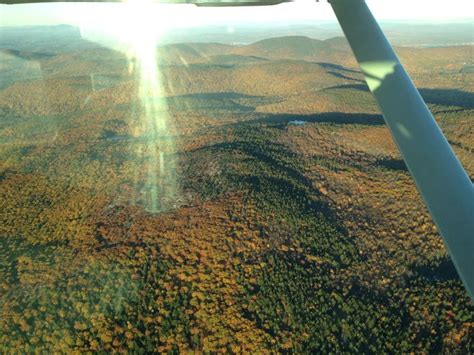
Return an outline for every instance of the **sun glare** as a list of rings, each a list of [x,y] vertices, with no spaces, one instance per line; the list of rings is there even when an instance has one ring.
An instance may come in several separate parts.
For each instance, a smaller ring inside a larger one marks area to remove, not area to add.
[[[140,107],[138,111],[141,142],[137,147],[138,155],[146,161],[147,173],[145,187],[139,193],[147,209],[151,212],[160,212],[173,206],[177,196],[176,177],[176,169],[173,156],[175,149],[174,137],[170,129],[171,124],[168,113],[168,109],[163,89],[163,83],[160,71],[159,60],[157,56],[157,48],[160,37],[167,29],[166,23],[165,8],[162,8],[163,12],[153,11],[151,1],[145,0],[131,0],[126,3],[127,14],[131,20],[123,29],[122,36],[129,45],[129,57],[133,64],[133,68],[139,84],[138,92]],[[140,184],[136,181],[136,191]]]
[[[134,136],[130,146],[139,161],[140,171],[135,172],[134,190],[135,196],[134,200],[144,205],[149,212],[157,212],[172,208],[175,204],[177,197],[176,169],[174,159],[175,143],[168,111],[160,68],[157,48],[162,37],[170,27],[169,7],[157,5],[148,0],[130,0],[110,8],[109,16],[105,16],[85,14],[81,23],[81,33],[84,38],[109,46],[126,54],[129,64],[129,75],[135,79],[137,84],[137,98],[135,114],[132,120],[134,127]]]

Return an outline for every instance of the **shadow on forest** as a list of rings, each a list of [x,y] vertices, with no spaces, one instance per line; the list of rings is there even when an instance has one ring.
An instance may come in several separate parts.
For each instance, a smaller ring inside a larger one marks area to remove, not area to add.
[[[327,113],[322,113],[309,115],[293,114],[282,114],[268,115],[263,118],[238,123],[237,125],[242,125],[258,123],[273,124],[282,124],[286,125],[292,121],[301,121],[309,123],[323,123],[346,124],[353,124],[373,126],[385,125],[382,115],[363,113],[353,113],[331,112]]]
[[[381,159],[379,159],[374,163],[378,166],[383,167],[387,169],[399,171],[408,171],[407,167],[403,159],[385,158]]]
[[[298,212],[314,214],[321,213],[327,221],[333,225],[337,231],[343,235],[347,235],[345,228],[341,225],[334,211],[319,190],[313,187],[312,182],[291,162],[297,160],[294,154],[286,150],[283,145],[268,141],[265,145],[245,140],[212,144],[189,151],[185,154],[201,152],[208,152],[214,159],[223,155],[218,152],[243,153],[242,168],[243,175],[240,170],[229,169],[221,161],[221,169],[225,174],[229,183],[238,189],[244,187],[252,191],[264,195],[266,200],[283,201],[289,199],[294,201],[298,207]],[[260,164],[251,163],[252,166],[260,168],[252,172],[244,167],[250,160],[258,161]],[[233,159],[233,164],[237,162]]]
[[[461,107],[467,109],[474,109],[474,93],[464,91],[455,89],[431,89],[423,88],[419,90],[423,98],[427,103],[448,106],[456,106]]]
[[[358,91],[369,92],[369,90],[368,86],[364,83],[360,84],[348,84],[338,85],[326,88],[323,90],[341,89],[354,90]]]
[[[331,69],[344,71],[353,73],[362,74],[361,72],[357,70],[349,69],[341,65],[336,64],[332,63],[322,62],[317,62],[317,64],[326,69]]]
[[[288,176],[306,186],[312,186],[311,181],[302,174],[296,169],[275,159],[271,154],[272,151],[276,151],[281,149],[282,151],[286,149],[283,145],[274,143],[268,143],[271,145],[270,149],[266,150],[261,149],[261,147],[251,142],[245,141],[237,141],[233,142],[226,142],[214,144],[209,148],[230,151],[239,151],[261,162],[263,162],[269,166],[283,172]],[[290,153],[286,151],[286,155]],[[292,155],[296,157],[293,153]]]
[[[54,57],[54,55],[49,53],[35,52],[22,51],[13,49],[5,48],[0,48],[0,57],[3,53],[3,55],[15,57],[25,60],[37,60],[48,59]]]
[[[409,269],[415,274],[415,278],[420,277],[432,282],[454,280],[459,280],[459,277],[453,263],[452,262],[448,255],[446,255],[435,260],[428,261],[425,265],[412,265]]]
[[[359,83],[364,84],[364,81],[360,79],[350,77],[340,73],[332,71],[328,71],[327,73],[336,77],[339,78],[347,80],[354,81]]]
[[[456,89],[435,89],[421,88],[419,91],[426,103],[447,106],[455,106],[467,109],[474,109],[474,93],[464,91]],[[339,89],[345,89],[369,92],[367,85],[365,84],[356,84],[338,85],[324,89],[324,90]]]

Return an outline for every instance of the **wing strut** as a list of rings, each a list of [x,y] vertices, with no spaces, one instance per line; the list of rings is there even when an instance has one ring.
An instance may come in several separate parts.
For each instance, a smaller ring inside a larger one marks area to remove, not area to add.
[[[472,300],[474,301],[474,188],[470,179],[441,131],[432,115],[369,9],[364,0],[329,0],[344,33],[353,51],[368,84],[383,114],[385,120],[413,178],[441,234],[453,262]]]

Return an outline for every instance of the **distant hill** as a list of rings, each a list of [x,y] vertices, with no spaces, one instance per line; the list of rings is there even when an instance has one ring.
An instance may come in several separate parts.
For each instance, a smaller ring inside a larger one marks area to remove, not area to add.
[[[213,43],[193,43],[171,44],[160,47],[159,52],[162,63],[167,64],[190,64],[203,63],[239,65],[252,64],[265,60],[294,60],[321,63],[325,63],[331,66],[341,66],[351,70],[358,70],[358,66],[345,37],[336,37],[325,40],[318,40],[303,36],[287,36],[266,39],[247,45],[228,45]],[[408,70],[414,72],[427,72],[434,69],[441,70],[469,71],[467,68],[473,65],[472,46],[466,45],[464,46],[436,47],[394,47],[397,53]]]
[[[209,57],[209,63],[221,65],[237,65],[252,64],[264,62],[268,61],[268,59],[256,56],[248,56],[236,54],[223,54],[221,55],[214,55]]]
[[[216,43],[179,43],[161,46],[158,49],[159,59],[165,64],[187,64],[203,62],[205,61],[213,55],[230,53],[232,50],[232,46]]]
[[[261,60],[256,58],[276,60],[286,59],[337,64],[352,68],[358,68],[350,49],[344,37],[338,37],[336,32],[327,32],[322,28],[337,28],[337,26],[322,27],[312,26],[313,32],[302,31],[310,25],[275,27],[275,31],[258,27],[260,36],[276,35],[275,37],[254,41],[248,45],[239,40],[239,36],[252,33],[250,26],[235,29],[238,32],[219,37],[220,44],[199,35],[202,29],[189,30],[186,36],[174,36],[172,40],[167,34],[162,40],[169,43],[160,46],[158,54],[162,64],[170,64],[174,65],[202,63],[233,65],[251,64]],[[121,49],[114,45],[114,39],[68,25],[53,26],[0,27],[0,49],[28,60],[44,60],[49,55],[68,53],[76,54],[87,51],[88,57],[93,51],[100,50],[105,46],[114,49]],[[466,43],[466,36],[458,34],[470,27],[465,24],[420,25],[412,24],[408,26],[412,30],[409,34],[405,27],[395,24],[385,24],[389,36],[396,36],[396,43],[431,46],[435,46],[434,38],[447,44],[443,47],[428,48],[398,47],[397,51],[408,68],[428,68],[432,65],[439,66],[449,66],[451,58],[460,63],[466,62],[466,66],[472,65],[472,53],[471,46],[449,46],[448,44]],[[299,35],[283,36],[284,33],[293,33]],[[421,30],[417,38],[417,29]],[[229,44],[233,38],[234,45]],[[330,33],[335,37],[328,38]],[[459,41],[453,40],[459,37]]]
[[[318,62],[337,63],[343,65],[347,65],[352,67],[356,65],[347,42],[344,38],[334,38],[322,41],[303,36],[289,36],[283,37],[270,38],[247,45],[236,45],[232,46],[228,45],[213,43],[185,43],[164,45],[159,47],[159,52],[162,62],[168,64],[183,64],[202,63],[210,61],[217,64],[220,58],[224,64],[235,64],[252,63],[263,60],[303,60],[311,62]]]
[[[258,103],[258,111],[274,112],[279,111],[305,113],[319,111],[334,111],[342,107],[348,112],[362,109],[366,112],[373,112],[377,110],[369,96],[364,93],[366,87],[357,64],[345,38],[337,37],[324,40],[313,39],[306,36],[286,36],[265,39],[246,45],[232,45],[217,43],[186,43],[164,44],[157,47],[157,58],[166,95],[191,95],[205,93],[237,93],[259,97],[269,96],[273,100]],[[131,96],[125,92],[132,87],[136,78],[130,70],[129,59],[124,53],[84,40],[69,26],[50,27],[54,44],[46,40],[47,29],[29,28],[25,29],[28,40],[20,42],[19,29],[1,29],[0,33],[12,33],[10,37],[0,39],[0,56],[3,72],[0,78],[0,89],[5,89],[0,97],[0,105],[23,112],[47,113],[46,107],[55,107],[57,113],[80,107],[85,101],[90,89],[97,100],[123,102]],[[473,68],[472,46],[425,48],[397,47],[397,52],[418,86],[422,88],[433,87],[442,88],[453,87],[466,91],[474,91]],[[30,93],[35,92],[41,93],[46,85],[58,103],[39,103]],[[367,96],[364,100],[360,100],[361,95]],[[301,106],[302,97],[306,104]],[[83,102],[76,99],[83,96]],[[41,78],[45,81],[33,81]],[[18,97],[25,97],[22,102]]]
[[[41,52],[49,54],[54,54],[82,50],[90,48],[96,48],[100,45],[96,43],[90,42],[82,38],[80,28],[68,25],[57,25],[55,26],[36,26],[14,27],[0,27],[0,48],[6,48],[14,50],[34,52]]]
[[[303,60],[315,62],[330,62],[348,65],[356,65],[350,55],[350,49],[345,38],[336,38],[322,41],[303,36],[289,36],[287,37],[271,38],[254,43],[250,45],[237,48],[235,52],[242,54],[264,57],[270,59],[290,59]]]
[[[246,51],[256,51],[273,56],[280,55],[278,56],[285,55],[296,57],[309,56],[314,55],[314,51],[319,51],[325,49],[324,41],[314,39],[304,36],[288,36],[284,37],[271,38],[259,41],[244,47]]]
[[[324,23],[312,21],[292,23],[229,23],[225,25],[207,25],[195,28],[191,32],[188,28],[176,29],[166,34],[164,39],[167,43],[188,42],[216,42],[230,44],[250,44],[270,37],[281,37],[297,35],[323,40],[343,35],[337,21]],[[380,21],[380,25],[391,42],[398,46],[448,46],[473,43],[472,28],[472,20],[455,23],[429,23],[416,21],[410,22],[390,22]]]

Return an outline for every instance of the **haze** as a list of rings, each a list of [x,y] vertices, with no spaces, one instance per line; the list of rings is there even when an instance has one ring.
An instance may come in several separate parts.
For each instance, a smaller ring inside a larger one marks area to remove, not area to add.
[[[293,22],[315,20],[336,20],[328,3],[322,2],[318,3],[306,0],[298,0],[294,3],[289,3],[271,7],[253,8],[200,8],[190,5],[169,6],[165,5],[153,5],[154,14],[165,12],[174,20],[169,22],[171,26],[193,26],[212,23],[265,22]],[[111,13],[115,14],[124,10],[123,6],[119,4],[37,4],[29,5],[1,6],[0,26],[68,24],[79,24],[93,14],[102,20],[112,18]],[[448,2],[437,0],[422,0],[414,2],[407,0],[392,1],[382,0],[369,0],[368,3],[374,13],[379,20],[455,21],[467,21],[472,22],[473,4],[471,0],[456,0]]]

